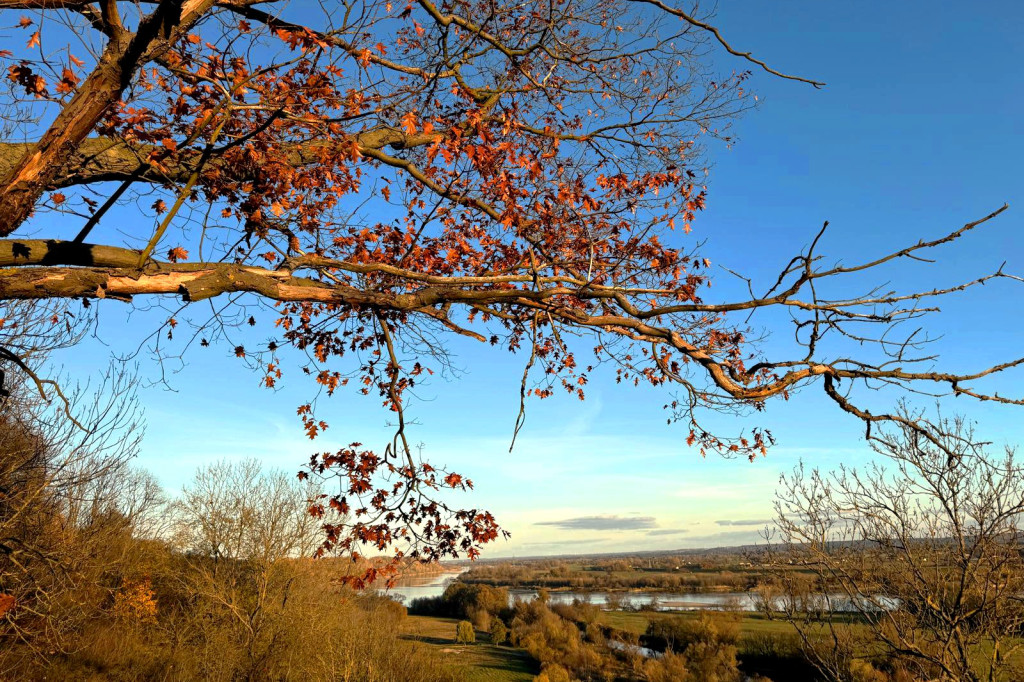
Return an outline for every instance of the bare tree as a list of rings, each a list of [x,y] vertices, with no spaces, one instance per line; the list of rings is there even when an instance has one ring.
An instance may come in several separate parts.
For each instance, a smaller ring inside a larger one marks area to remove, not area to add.
[[[64,312],[63,306],[14,304],[0,309],[0,318],[10,317],[10,323],[0,327],[0,349],[17,349],[19,371],[8,375],[0,411],[0,597],[0,642],[20,643],[37,652],[61,650],[79,625],[89,619],[118,586],[104,582],[104,572],[116,569],[132,558],[121,541],[138,529],[159,498],[153,481],[130,469],[129,460],[136,454],[141,436],[131,377],[113,367],[95,388],[83,385],[61,390],[57,381],[38,378],[50,353],[78,335],[70,321],[62,334],[38,333]]]
[[[814,576],[798,590],[799,574],[792,569],[780,572],[787,594],[775,603],[795,625],[816,664],[834,679],[850,679],[850,656],[882,651],[917,679],[980,680],[1017,679],[1022,673],[1020,629],[1024,621],[1024,573],[1020,521],[1024,506],[1024,471],[1011,448],[994,457],[961,419],[926,421],[918,414],[907,418],[928,430],[927,437],[911,426],[876,435],[870,442],[881,459],[862,470],[840,466],[836,471],[806,470],[802,465],[783,479],[776,505],[781,542],[786,551],[775,554]]]
[[[176,504],[177,544],[188,556],[188,570],[184,577],[187,591],[211,605],[214,629],[210,632],[219,636],[225,629],[235,633],[239,647],[245,654],[247,675],[253,675],[276,653],[274,648],[290,645],[284,633],[294,631],[296,612],[287,608],[295,582],[301,574],[307,573],[313,552],[321,541],[320,524],[306,511],[319,491],[279,471],[265,472],[258,461],[249,459],[236,462],[223,461],[200,468]]]
[[[219,560],[272,562],[289,557],[310,557],[319,541],[319,523],[305,511],[318,493],[315,488],[301,483],[279,470],[265,471],[258,460],[247,459],[235,462],[224,460],[200,468],[189,485],[185,487],[176,505],[178,520],[178,544],[183,551]]]

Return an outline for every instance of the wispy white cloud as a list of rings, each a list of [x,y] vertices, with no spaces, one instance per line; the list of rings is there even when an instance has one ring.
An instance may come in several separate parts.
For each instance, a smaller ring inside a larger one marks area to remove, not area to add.
[[[561,529],[570,530],[617,531],[626,530],[639,530],[656,528],[657,524],[656,519],[651,516],[629,517],[614,515],[600,515],[598,516],[584,516],[559,520],[538,522],[534,525],[557,527]]]
[[[562,540],[539,542],[534,542],[520,543],[524,547],[551,547],[566,546],[589,545],[599,545],[608,542],[604,539],[579,539],[575,540]]]
[[[715,523],[720,526],[761,526],[768,525],[773,523],[773,519],[768,518],[766,519],[750,519],[728,520],[716,520]]]

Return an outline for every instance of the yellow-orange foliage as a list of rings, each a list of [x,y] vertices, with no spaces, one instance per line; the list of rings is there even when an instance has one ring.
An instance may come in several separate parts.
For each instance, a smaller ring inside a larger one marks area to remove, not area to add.
[[[156,617],[158,604],[149,577],[139,581],[125,584],[115,596],[114,605],[114,612],[117,617],[126,621],[139,623],[155,621]]]

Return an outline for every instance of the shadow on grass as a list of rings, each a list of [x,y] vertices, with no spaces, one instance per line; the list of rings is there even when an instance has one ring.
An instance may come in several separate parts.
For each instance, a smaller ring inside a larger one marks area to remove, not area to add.
[[[428,644],[437,646],[460,647],[467,646],[462,644],[457,644],[450,638],[421,635],[406,634],[400,636],[400,639]]]

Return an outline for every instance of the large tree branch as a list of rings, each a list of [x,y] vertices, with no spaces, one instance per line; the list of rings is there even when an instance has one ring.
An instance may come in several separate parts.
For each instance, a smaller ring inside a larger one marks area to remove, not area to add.
[[[41,195],[51,187],[53,180],[64,172],[78,148],[112,105],[118,101],[139,67],[167,50],[179,36],[213,5],[213,0],[163,0],[150,15],[143,20],[134,34],[121,30],[113,33],[96,66],[40,139],[25,150],[17,162],[0,180],[0,236],[9,235],[27,219]]]
[[[147,162],[155,153],[163,156],[164,148],[154,145],[125,143],[107,138],[87,138],[69,155],[67,164],[61,171],[50,176],[44,191],[103,182],[133,180],[142,182],[179,184],[185,181],[197,167],[201,154],[201,150],[187,151],[162,158],[158,166]],[[410,135],[396,128],[384,126],[356,134],[349,140],[316,140],[285,145],[280,147],[274,161],[296,167],[313,165],[320,162],[324,151],[351,147],[353,142],[361,154],[389,147],[408,148],[427,145],[441,138],[440,133]],[[38,143],[0,143],[0,177],[6,177]],[[255,165],[247,170],[232,163],[232,177],[237,180],[256,179],[261,167]],[[206,174],[222,170],[225,163],[221,157],[223,150],[215,149],[205,167]]]
[[[835,388],[834,379],[869,380],[907,384],[936,383],[949,385],[954,393],[1017,405],[1020,401],[970,390],[962,384],[1024,363],[1021,359],[969,374],[914,372],[842,360],[789,362],[784,374],[760,376],[738,370],[712,346],[700,346],[674,327],[652,323],[643,315],[592,312],[579,304],[599,299],[619,300],[623,290],[613,287],[569,286],[570,277],[533,278],[530,286],[518,275],[437,278],[399,269],[388,264],[352,263],[305,257],[292,259],[276,270],[233,263],[176,263],[152,262],[140,269],[137,251],[115,247],[42,240],[1,240],[0,253],[0,299],[89,298],[129,299],[138,295],[176,295],[187,301],[203,300],[225,294],[247,292],[280,302],[303,302],[421,314],[446,322],[448,305],[474,309],[500,305],[525,317],[541,312],[569,326],[599,330],[669,348],[700,366],[718,389],[738,401],[758,403],[816,377],[826,376],[825,390],[842,408],[870,422],[889,419],[888,415],[875,416],[843,399]],[[354,286],[336,280],[327,282],[293,276],[298,269],[384,275],[399,278],[392,290],[366,285]],[[686,380],[663,368],[667,377],[687,384]],[[714,308],[715,304],[700,304],[701,308]],[[419,282],[419,288],[409,288],[411,282]]]
[[[140,295],[177,295],[188,301],[202,300],[228,293],[250,292],[281,302],[305,302],[376,308],[398,312],[429,313],[438,306],[447,304],[480,305],[502,304],[542,310],[571,325],[583,327],[627,330],[632,337],[668,344],[702,365],[719,387],[737,399],[755,401],[764,400],[809,377],[831,372],[830,366],[819,365],[792,371],[770,385],[749,387],[737,383],[730,377],[726,366],[711,352],[698,348],[671,329],[654,326],[625,316],[609,315],[590,315],[558,303],[557,298],[582,294],[571,289],[558,287],[538,291],[511,289],[475,289],[431,287],[407,294],[372,291],[341,284],[330,284],[294,277],[288,272],[231,264],[178,264],[158,263],[139,271],[92,267],[37,267],[0,271],[0,298],[10,300],[56,298],[104,298],[127,299]]]

